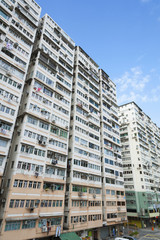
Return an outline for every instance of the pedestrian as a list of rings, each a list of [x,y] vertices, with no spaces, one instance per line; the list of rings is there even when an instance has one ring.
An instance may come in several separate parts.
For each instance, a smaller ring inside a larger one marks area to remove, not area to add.
[[[155,229],[155,220],[153,220],[153,223]]]

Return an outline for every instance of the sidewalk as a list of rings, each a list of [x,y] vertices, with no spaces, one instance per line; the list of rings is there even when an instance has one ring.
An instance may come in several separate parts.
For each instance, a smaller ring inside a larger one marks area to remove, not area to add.
[[[155,236],[156,238],[156,236],[160,237],[160,227],[159,229],[156,225],[156,229],[155,227],[153,231],[152,230],[152,226],[145,228],[141,229],[143,228],[135,229],[131,228],[125,229],[125,231],[123,235],[128,236],[129,236],[129,233],[137,231],[139,233],[138,236],[134,236],[137,240],[143,238],[145,235],[150,234],[154,234]],[[117,236],[113,237],[108,237],[104,240],[115,240],[116,237],[119,237]],[[147,238],[148,240],[150,239],[148,238]],[[157,240],[159,239],[158,237]]]

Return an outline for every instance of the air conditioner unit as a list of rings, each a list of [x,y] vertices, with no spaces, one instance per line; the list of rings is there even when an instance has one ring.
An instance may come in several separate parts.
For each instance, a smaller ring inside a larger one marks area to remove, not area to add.
[[[45,233],[43,232],[47,232],[47,227],[45,226],[42,227],[42,232]]]
[[[49,120],[49,116],[45,116],[45,119],[48,120]]]
[[[93,194],[93,198],[96,198],[96,194]]]
[[[51,164],[55,165],[59,162],[55,159],[52,159],[51,162]]]
[[[38,142],[40,144],[42,144],[42,140],[39,139]]]
[[[19,10],[20,10],[20,6],[16,6],[16,9]]]
[[[36,171],[35,174],[36,178],[37,177],[39,176],[39,172]]]
[[[119,207],[117,207],[117,210],[120,211],[122,209]]]
[[[80,197],[83,196],[83,192],[78,192],[78,196]]]
[[[29,208],[26,208],[32,212],[33,211],[35,207],[28,207]]]
[[[55,120],[52,120],[52,123],[55,123]]]
[[[30,6],[27,4],[26,3],[25,8],[28,10],[30,10]]]
[[[17,21],[15,25],[18,27],[20,25],[19,21],[18,23]]]
[[[61,100],[65,97],[62,96],[60,96],[59,99]]]
[[[42,141],[42,145],[46,146],[46,141]]]
[[[4,189],[0,189],[0,194],[3,194],[4,193]]]
[[[19,44],[17,43],[19,42],[15,42],[13,46],[16,48],[17,48]]]
[[[11,77],[12,75],[13,74],[9,71],[7,71],[6,74],[7,76]]]
[[[15,6],[11,5],[9,6],[9,10],[13,11],[14,7]]]
[[[68,126],[65,126],[65,129],[68,129]]]

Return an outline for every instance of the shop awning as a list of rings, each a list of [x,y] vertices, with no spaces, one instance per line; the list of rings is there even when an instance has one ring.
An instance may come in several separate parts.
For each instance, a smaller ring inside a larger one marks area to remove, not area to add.
[[[81,240],[81,239],[75,232],[72,232],[68,233],[64,233],[60,235],[60,239],[63,240]]]

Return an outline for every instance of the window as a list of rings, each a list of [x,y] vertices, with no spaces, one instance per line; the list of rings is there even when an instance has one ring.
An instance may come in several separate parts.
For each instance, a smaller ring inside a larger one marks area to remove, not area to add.
[[[24,206],[24,204],[25,200],[21,200],[20,204],[20,208],[23,208]]]
[[[113,190],[111,190],[111,195],[115,195],[115,191]]]
[[[10,18],[4,11],[0,10],[0,16],[1,16],[7,20],[11,19]]]
[[[23,221],[22,225],[22,229],[24,229],[35,228],[36,220],[26,220],[28,221]]]
[[[21,229],[20,228],[21,221],[10,221],[6,223],[5,227],[5,231],[17,230]]]
[[[18,185],[18,180],[15,180],[13,186],[13,187],[17,187]]]
[[[18,187],[22,188],[23,180],[20,180],[19,183]]]
[[[7,145],[7,141],[1,138],[0,139],[0,146],[2,147],[6,147]]]
[[[9,208],[13,208],[14,204],[14,200],[12,199],[11,198]]]
[[[32,188],[32,183],[34,182],[30,181],[29,180],[29,184],[28,187],[31,188]]]
[[[75,192],[87,192],[87,187],[77,186],[79,185],[73,185],[72,187],[72,191]]]
[[[40,121],[39,123],[39,127],[44,129],[47,130],[48,130],[49,126],[50,125],[44,122]]]
[[[29,181],[24,181],[23,188],[27,188],[28,182]]]
[[[19,200],[15,200],[15,208],[18,208],[19,206]]]
[[[38,120],[32,117],[29,117],[28,115],[28,120],[27,118],[28,123],[35,125],[37,125],[38,121]]]
[[[28,208],[29,208],[29,206],[30,200],[26,200],[26,204],[25,207]]]
[[[0,166],[2,166],[4,158],[4,156],[0,156]]]
[[[37,182],[33,182],[33,188],[36,188]]]

